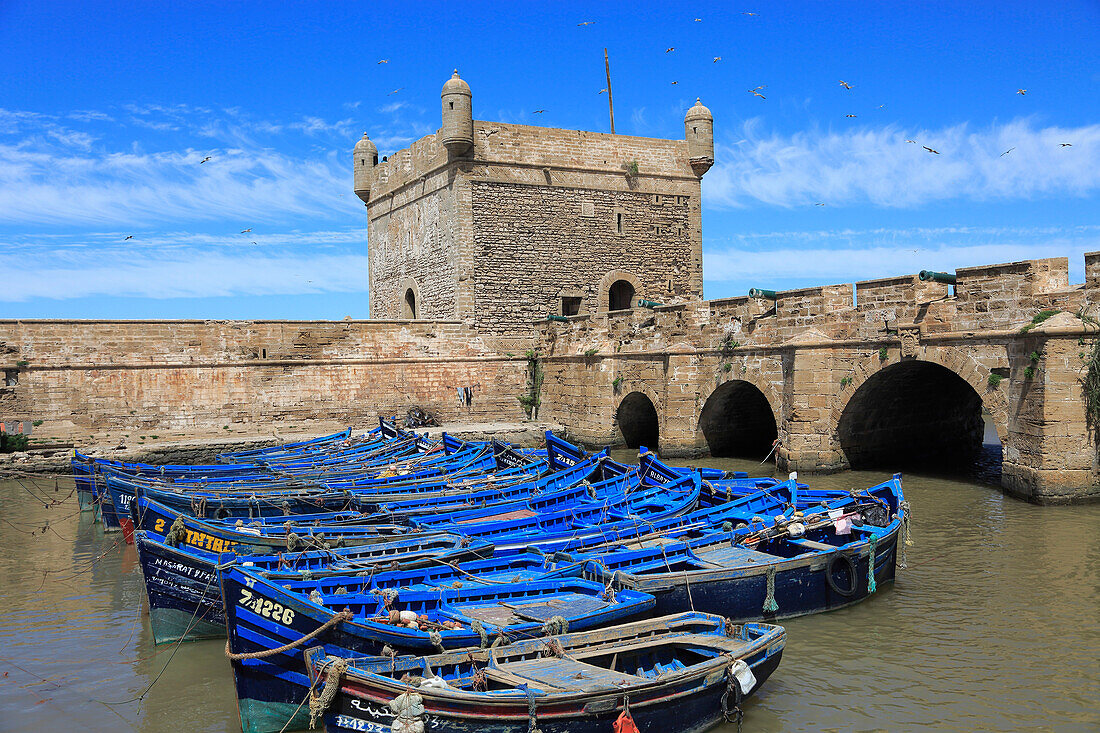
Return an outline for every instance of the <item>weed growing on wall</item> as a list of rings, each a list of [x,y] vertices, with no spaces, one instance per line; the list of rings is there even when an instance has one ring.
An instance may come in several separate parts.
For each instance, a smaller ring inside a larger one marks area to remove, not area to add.
[[[1059,309],[1047,309],[1041,311],[1033,317],[1032,321],[1020,329],[1020,333],[1026,333],[1036,326],[1053,316],[1061,312]]]
[[[1100,446],[1100,339],[1093,339],[1091,348],[1083,354],[1085,363],[1085,373],[1081,381],[1086,411],[1086,418],[1088,425],[1094,436],[1094,444]]]

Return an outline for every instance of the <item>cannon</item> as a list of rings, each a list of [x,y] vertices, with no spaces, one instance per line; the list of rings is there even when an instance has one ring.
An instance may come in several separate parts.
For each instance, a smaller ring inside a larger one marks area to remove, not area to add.
[[[924,270],[919,272],[919,279],[924,282],[928,281],[952,285],[956,284],[956,276],[953,274]]]
[[[776,291],[756,288],[751,288],[748,293],[749,297],[760,299],[766,299],[774,301],[778,301],[778,297]]]
[[[654,301],[648,300],[643,298],[639,298],[637,302],[639,306],[651,309],[658,307],[660,307],[665,304]]]

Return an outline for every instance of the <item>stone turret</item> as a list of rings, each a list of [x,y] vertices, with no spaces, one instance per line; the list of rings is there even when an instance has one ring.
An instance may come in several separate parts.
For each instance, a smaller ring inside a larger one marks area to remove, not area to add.
[[[462,156],[474,146],[474,132],[472,114],[472,95],[469,85],[459,77],[456,69],[453,75],[443,86],[441,95],[442,101],[442,143],[453,157]]]
[[[714,162],[713,123],[712,112],[697,99],[696,103],[687,112],[685,116],[685,136],[688,146],[689,162],[695,174],[701,178],[711,168]]]
[[[355,145],[353,153],[354,177],[354,193],[365,203],[369,203],[370,189],[375,167],[378,163],[378,154],[376,146],[370,140],[365,132],[363,138]]]

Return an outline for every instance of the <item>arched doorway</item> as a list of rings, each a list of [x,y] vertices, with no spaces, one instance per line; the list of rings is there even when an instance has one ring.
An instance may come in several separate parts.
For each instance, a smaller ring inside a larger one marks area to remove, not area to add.
[[[838,424],[838,439],[852,468],[879,468],[893,471],[901,468],[956,472],[974,467],[981,456],[986,427],[981,397],[968,382],[946,367],[927,361],[907,361],[885,367],[870,377],[854,393],[845,407]]]
[[[630,448],[636,448],[643,445],[650,449],[657,450],[659,437],[659,422],[656,409],[649,397],[642,392],[630,392],[621,402],[616,413],[616,421],[626,446]]]
[[[405,290],[402,307],[402,318],[414,320],[417,319],[417,309],[416,296],[412,288]]]
[[[769,453],[778,434],[776,420],[769,402],[761,390],[749,382],[741,380],[733,380],[720,385],[708,398],[700,414],[699,425],[712,456],[721,457],[741,457],[762,458]]]
[[[635,294],[635,289],[632,283],[626,280],[621,279],[614,282],[609,289],[609,310],[614,311],[619,310],[623,310],[632,308]]]

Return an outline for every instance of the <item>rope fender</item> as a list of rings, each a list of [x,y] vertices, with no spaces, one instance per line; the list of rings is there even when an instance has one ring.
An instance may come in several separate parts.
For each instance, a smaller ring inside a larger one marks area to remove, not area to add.
[[[310,728],[315,730],[325,711],[331,704],[339,690],[340,680],[348,668],[348,660],[338,657],[332,664],[328,671],[323,689],[319,696],[315,696],[311,691],[309,700],[310,718]]]

